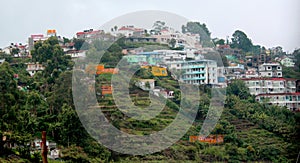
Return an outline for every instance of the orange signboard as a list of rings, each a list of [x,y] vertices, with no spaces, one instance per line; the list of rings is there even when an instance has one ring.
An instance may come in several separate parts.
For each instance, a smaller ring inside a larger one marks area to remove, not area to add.
[[[50,34],[56,34],[56,30],[47,30],[47,34],[49,35]]]
[[[204,136],[190,136],[189,138],[189,142],[193,142],[197,141],[204,142],[212,144],[216,144],[223,143],[224,141],[224,136],[222,135],[210,135],[206,137]]]
[[[85,70],[87,72],[85,73],[94,74],[98,74],[96,75],[103,74],[116,74],[118,73],[118,69],[114,68],[104,68],[104,65],[88,65]]]

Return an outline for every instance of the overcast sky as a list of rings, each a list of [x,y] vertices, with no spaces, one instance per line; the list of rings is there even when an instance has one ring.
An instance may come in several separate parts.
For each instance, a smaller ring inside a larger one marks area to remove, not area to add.
[[[255,44],[259,44],[268,48],[281,45],[287,51],[291,52],[296,48],[300,48],[300,0],[207,0],[203,1],[199,0],[186,0],[182,1],[168,0],[153,0],[149,1],[139,0],[56,0],[49,1],[43,0],[1,0],[1,5],[0,16],[1,20],[0,31],[0,47],[4,47],[8,45],[12,42],[19,42],[26,43],[28,37],[32,34],[45,34],[47,29],[56,29],[59,35],[69,37],[73,37],[76,32],[92,28],[98,28],[113,19],[128,13],[144,10],[159,10],[174,13],[193,21],[198,21],[206,24],[211,32],[213,37],[224,38],[232,35],[234,31],[238,29],[244,31],[253,42]]]

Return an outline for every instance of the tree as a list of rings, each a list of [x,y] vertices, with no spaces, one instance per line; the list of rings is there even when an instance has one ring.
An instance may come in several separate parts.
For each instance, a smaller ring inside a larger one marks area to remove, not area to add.
[[[158,34],[162,29],[166,29],[169,27],[165,26],[166,23],[162,21],[155,21],[152,28],[153,28],[151,31],[152,34]]]
[[[50,37],[50,38],[43,42],[39,42],[35,44],[34,48],[31,53],[32,53],[32,59],[33,61],[42,63],[46,67],[44,71],[43,70],[43,75],[48,78],[48,82],[49,84],[53,83],[55,77],[59,77],[58,76],[61,72],[72,68],[73,64],[71,60],[71,57],[64,54],[63,50],[60,46],[56,37]]]
[[[77,50],[80,50],[83,45],[85,42],[85,40],[83,39],[78,39],[74,38],[73,40],[74,44],[74,48]]]
[[[18,48],[12,48],[11,53],[14,55],[19,53],[20,51],[20,49]]]
[[[251,40],[249,39],[245,33],[239,30],[237,30],[233,33],[232,37],[231,48],[237,48],[243,50],[244,52],[248,52],[252,50],[253,45]]]
[[[233,95],[237,96],[241,99],[247,99],[250,95],[249,89],[248,88],[242,80],[234,80],[232,83],[231,82],[227,88],[227,94],[229,95]]]
[[[294,68],[296,69],[294,70],[298,70],[296,71],[300,72],[300,48],[293,51],[295,52],[292,53],[296,60]]]
[[[64,37],[63,38],[63,42],[64,46],[66,43],[70,43],[70,40],[68,38]]]
[[[4,62],[0,67],[0,74],[1,72],[0,81],[0,117],[1,115],[0,122],[0,155],[4,154],[4,144],[7,143],[16,144],[24,146],[24,148],[19,150],[20,154],[25,157],[29,157],[29,148],[26,144],[31,140],[33,133],[36,127],[36,123],[34,119],[30,115],[30,113],[24,108],[25,104],[24,99],[26,98],[22,92],[17,89],[17,85],[14,79],[13,74],[14,74],[11,68],[7,62]],[[3,136],[7,136],[5,140],[3,140]]]
[[[203,46],[210,47],[214,46],[213,45],[211,41],[211,33],[208,29],[205,23],[201,24],[200,22],[188,22],[185,27],[183,24],[182,28],[182,32],[185,33],[189,32],[190,33],[195,34],[199,34],[200,36],[200,40]]]
[[[176,40],[173,38],[169,41],[169,45],[170,44],[172,48],[174,48],[176,44]]]
[[[225,45],[225,40],[223,39],[215,39],[214,42],[215,45]]]
[[[230,66],[229,65],[229,63],[226,56],[222,55],[221,57],[222,57],[223,66],[226,67]]]

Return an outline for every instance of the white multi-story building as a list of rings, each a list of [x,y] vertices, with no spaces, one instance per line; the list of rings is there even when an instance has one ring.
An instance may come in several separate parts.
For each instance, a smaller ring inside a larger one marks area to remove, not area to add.
[[[261,65],[259,65],[259,70],[258,68],[259,74],[259,76],[264,77],[282,77],[282,66],[278,63],[265,63]]]
[[[249,88],[250,94],[254,95],[265,94],[284,93],[292,93],[296,92],[296,79],[292,79],[276,78],[245,78],[247,79],[242,79],[245,83],[248,88]]]
[[[266,102],[269,104],[281,106],[285,106],[289,109],[293,111],[298,110],[300,105],[300,92],[297,92],[296,87],[297,89],[297,79],[274,78],[273,78],[244,78],[246,79],[242,79],[245,83],[248,88],[249,88],[250,94],[254,95],[256,96],[256,100],[260,102]]]
[[[176,70],[179,71],[179,75],[180,75],[179,79],[185,83],[190,84],[211,84],[215,85],[218,84],[218,73],[217,64],[215,61],[211,60],[194,60],[190,61],[186,61],[172,62],[167,62],[168,68],[172,70]]]
[[[283,66],[288,67],[294,67],[295,63],[296,62],[292,61],[294,60],[288,57],[284,57],[280,62]]]
[[[283,93],[265,94],[261,94],[257,96],[256,95],[256,100],[260,102],[265,102],[269,104],[281,106],[286,107],[290,110],[293,111],[300,110],[300,92],[296,92],[298,93]]]
[[[184,33],[186,34],[181,33],[177,31],[175,31],[171,29],[162,29],[157,35],[153,35],[152,37],[157,38],[157,42],[161,43],[162,44],[169,44],[172,39],[173,39],[177,42],[175,42],[175,47],[182,47],[180,46],[187,47],[200,47],[200,35],[198,34]]]

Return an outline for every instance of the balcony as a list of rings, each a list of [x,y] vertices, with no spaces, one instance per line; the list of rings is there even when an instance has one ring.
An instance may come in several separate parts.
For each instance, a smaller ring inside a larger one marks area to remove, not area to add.
[[[183,74],[205,74],[205,71],[188,71]]]
[[[205,68],[205,66],[203,65],[184,65],[183,64],[182,69],[186,69],[197,68]]]
[[[183,78],[181,79],[185,81],[188,80],[205,80],[207,78],[203,77],[188,77],[190,78],[185,77],[187,78]]]

